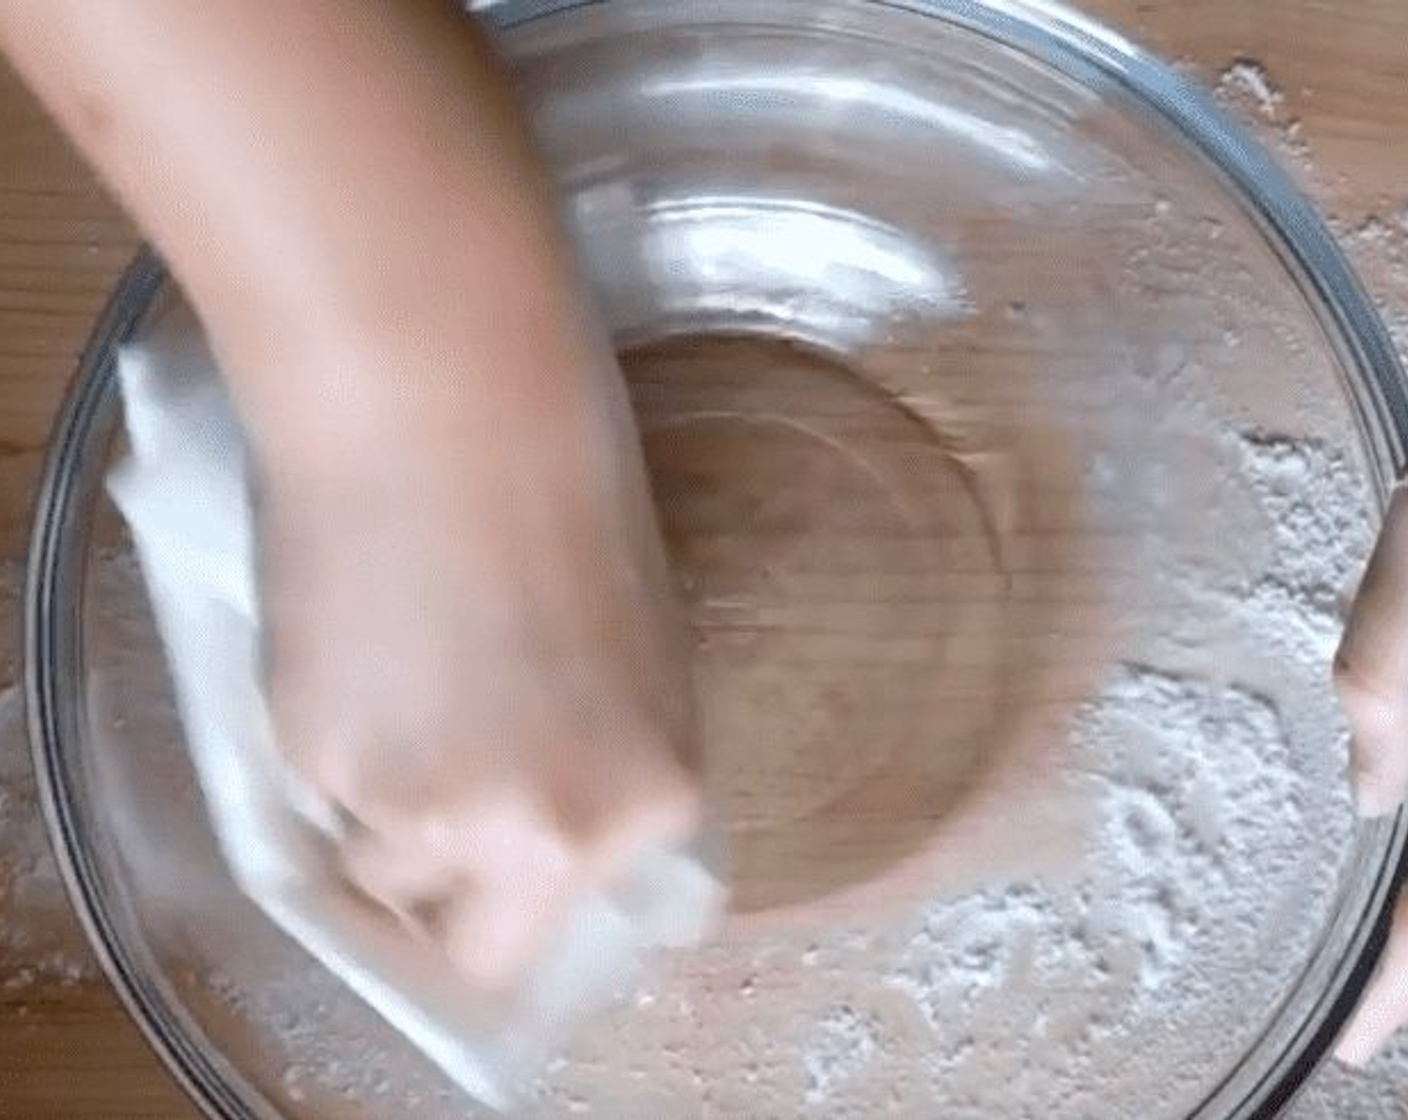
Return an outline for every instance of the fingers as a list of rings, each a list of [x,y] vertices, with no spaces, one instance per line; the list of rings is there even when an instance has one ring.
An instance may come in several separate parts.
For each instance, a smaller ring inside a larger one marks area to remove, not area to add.
[[[1376,973],[1335,1049],[1335,1057],[1341,1061],[1357,1067],[1365,1064],[1396,1029],[1408,1021],[1408,897],[1400,899],[1396,907],[1390,937]]]
[[[1377,816],[1396,810],[1408,793],[1408,491],[1400,486],[1392,496],[1379,537],[1359,589],[1335,663],[1335,684],[1351,732],[1351,763],[1358,809],[1364,816]],[[1408,1021],[1408,898],[1401,898],[1396,907],[1389,940],[1375,975],[1337,1045],[1336,1058],[1351,1065],[1364,1065],[1399,1026]]]
[[[565,830],[560,816],[538,791],[516,787],[482,788],[456,806],[428,810],[421,815],[357,829],[343,844],[343,870],[349,882],[417,935],[440,946],[461,974],[485,989],[501,989],[513,983],[571,912],[589,893],[609,886],[642,852],[691,837],[699,819],[699,797],[680,774],[680,782],[640,789],[596,822],[588,835]]]
[[[513,867],[517,875],[467,882],[446,904],[439,941],[458,972],[478,985],[491,990],[504,990],[526,971],[585,891],[586,884],[563,864],[542,867],[529,858]]]
[[[1381,532],[1355,600],[1335,662],[1334,681],[1351,732],[1351,764],[1358,808],[1364,816],[1379,816],[1395,809],[1408,793],[1408,490],[1399,487],[1393,494]]]
[[[702,798],[698,782],[665,744],[642,735],[610,748],[579,753],[575,763],[559,766],[543,785],[551,804],[554,825],[571,841],[586,874],[595,882],[606,883],[617,877],[644,850],[686,842],[696,834],[702,822]]]

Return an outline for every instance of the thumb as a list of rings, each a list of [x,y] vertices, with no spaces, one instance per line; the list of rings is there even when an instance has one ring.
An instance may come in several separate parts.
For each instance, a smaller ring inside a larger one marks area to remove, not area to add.
[[[1394,810],[1408,792],[1408,490],[1398,488],[1391,499],[1380,534],[1359,589],[1335,661],[1335,684],[1352,736],[1351,757],[1357,800],[1362,815],[1377,816]]]
[[[1408,897],[1403,897],[1396,905],[1390,936],[1376,972],[1335,1049],[1335,1058],[1355,1067],[1364,1065],[1397,1028],[1408,1021]]]

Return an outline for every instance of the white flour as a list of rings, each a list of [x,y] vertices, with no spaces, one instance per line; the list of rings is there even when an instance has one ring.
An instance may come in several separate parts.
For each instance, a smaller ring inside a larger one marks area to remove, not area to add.
[[[1239,58],[1225,69],[1219,80],[1219,92],[1229,99],[1249,98],[1253,108],[1266,120],[1275,120],[1284,101],[1284,95],[1272,82],[1260,63],[1251,59]]]
[[[883,1028],[876,1016],[861,1014],[848,1005],[839,1005],[823,1014],[816,1026],[815,1034],[802,1058],[806,1077],[805,1102],[810,1105],[821,1105],[827,1102],[834,1086],[859,1072],[869,1065],[885,1044]]]
[[[3,674],[0,678],[0,1008],[26,991],[51,985],[66,986],[94,978],[96,969],[71,916],[39,812],[23,717],[23,705],[12,648],[3,646]],[[18,600],[24,577],[21,564],[0,564],[0,634],[14,634],[18,628]]]
[[[1257,126],[1264,140],[1293,169],[1307,173],[1311,171],[1310,154],[1299,118],[1287,112],[1285,95],[1258,60],[1237,57],[1217,77],[1214,93],[1224,106]]]

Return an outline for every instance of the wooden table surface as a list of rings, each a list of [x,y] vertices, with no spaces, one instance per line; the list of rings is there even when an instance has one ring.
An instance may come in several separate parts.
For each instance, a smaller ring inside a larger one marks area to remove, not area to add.
[[[1408,281],[1385,250],[1385,237],[1402,238],[1399,249],[1408,253],[1408,3],[1403,0],[1085,0],[1084,8],[1157,50],[1220,91],[1228,104],[1253,122],[1343,230],[1391,324],[1408,324]],[[6,561],[22,557],[34,484],[51,419],[92,321],[137,242],[133,229],[8,70],[0,65],[0,548]],[[92,968],[57,976],[6,953],[0,940],[0,1118],[173,1118],[193,1115]],[[12,905],[0,860],[0,916]],[[20,721],[9,719],[0,734],[19,737]],[[13,678],[13,657],[6,653],[0,663]]]

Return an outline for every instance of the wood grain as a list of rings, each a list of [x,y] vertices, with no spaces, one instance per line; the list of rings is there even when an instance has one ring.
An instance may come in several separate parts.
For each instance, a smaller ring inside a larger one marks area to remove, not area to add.
[[[1300,121],[1302,140],[1313,153],[1313,170],[1304,176],[1325,208],[1351,224],[1408,202],[1408,5],[1401,0],[1085,0],[1085,8],[1211,82],[1238,58],[1256,60],[1283,91],[1280,119]],[[96,313],[137,242],[133,229],[8,70],[0,66],[0,547],[9,558],[21,556],[37,470],[53,413]],[[90,981],[67,987],[24,988],[0,994],[0,1118],[35,1117],[172,1118],[194,1116],[101,982]]]
[[[115,280],[138,241],[130,225],[8,69],[0,65],[0,549],[6,557],[18,556],[25,544],[33,488],[54,410],[93,322]]]
[[[196,1113],[156,1062],[107,989],[95,984],[78,988],[52,987],[22,992],[22,1002],[0,1002],[0,1117],[20,1119],[61,1117],[70,1120],[116,1120],[120,1118],[182,1120]]]

